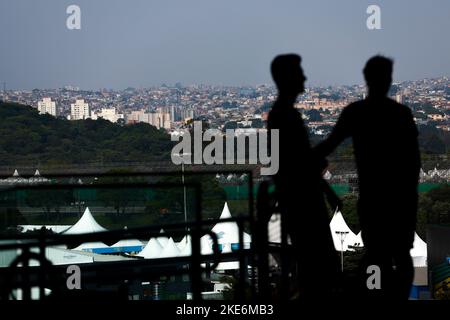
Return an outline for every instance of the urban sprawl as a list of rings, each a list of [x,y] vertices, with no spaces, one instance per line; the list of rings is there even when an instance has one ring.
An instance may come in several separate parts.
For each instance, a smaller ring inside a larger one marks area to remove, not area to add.
[[[96,119],[100,118],[123,125],[143,122],[165,130],[172,134],[185,127],[190,120],[201,120],[207,123],[210,128],[247,130],[262,129],[270,107],[276,98],[276,88],[270,85],[231,87],[200,85],[184,86],[178,83],[174,85],[164,85],[144,89],[128,88],[124,90],[106,90],[86,91],[70,85],[60,89],[3,90],[3,100],[25,104],[37,108],[41,114],[46,113],[71,120]],[[412,109],[417,125],[429,125],[441,130],[450,131],[449,119],[450,111],[450,83],[448,77],[433,78],[394,83],[390,94],[393,99],[408,106]],[[301,111],[312,134],[325,137],[334,125],[342,109],[351,102],[366,97],[366,85],[355,85],[351,86],[308,87],[295,106]]]

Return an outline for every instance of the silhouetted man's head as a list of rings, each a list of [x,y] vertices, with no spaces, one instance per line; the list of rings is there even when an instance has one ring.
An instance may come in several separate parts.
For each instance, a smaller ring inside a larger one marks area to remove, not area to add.
[[[393,62],[392,60],[382,56],[375,56],[368,60],[363,71],[366,82],[369,89],[369,95],[374,96],[387,96],[392,80]]]
[[[294,54],[286,54],[282,55],[279,55],[275,57],[271,64],[271,71],[273,79],[280,93],[281,94],[289,96],[296,96],[304,91],[304,82],[306,81],[306,77],[304,76],[303,71],[300,65],[301,61],[301,56]]]

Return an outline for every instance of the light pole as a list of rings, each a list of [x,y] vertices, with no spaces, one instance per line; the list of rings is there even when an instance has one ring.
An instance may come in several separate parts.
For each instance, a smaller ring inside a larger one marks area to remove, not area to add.
[[[182,153],[182,160],[181,165],[182,163],[182,175],[183,193],[184,212],[184,216],[186,227],[186,234],[189,230],[189,228],[187,226],[187,205],[186,200],[187,202],[187,197],[185,181],[185,177],[184,173],[185,171],[184,164],[185,160],[185,156],[191,156],[191,153]],[[185,239],[186,237],[186,243],[188,243],[188,238],[186,235]]]
[[[346,231],[336,231],[334,232],[340,236],[341,248],[340,253],[341,251],[341,272],[343,272],[344,267],[343,254],[344,250],[343,245],[346,235],[350,232]]]

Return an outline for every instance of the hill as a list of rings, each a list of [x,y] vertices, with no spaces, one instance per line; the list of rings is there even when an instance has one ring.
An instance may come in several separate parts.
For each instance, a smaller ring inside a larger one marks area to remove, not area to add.
[[[14,103],[8,103],[0,102],[0,166],[6,166],[25,165],[29,166],[82,164],[91,163],[105,163],[166,161],[170,160],[170,151],[172,147],[172,143],[168,134],[148,124],[141,123],[127,126],[121,126],[102,119],[71,121],[47,115],[40,115],[37,110],[31,107]]]

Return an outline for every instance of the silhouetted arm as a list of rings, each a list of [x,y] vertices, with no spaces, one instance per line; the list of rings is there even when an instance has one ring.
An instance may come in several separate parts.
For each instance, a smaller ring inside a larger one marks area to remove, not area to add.
[[[318,144],[314,149],[315,156],[320,159],[326,157],[333,152],[340,143],[351,135],[350,132],[351,132],[350,127],[351,123],[349,120],[349,112],[347,108],[343,110],[335,126],[330,134],[327,139]]]

